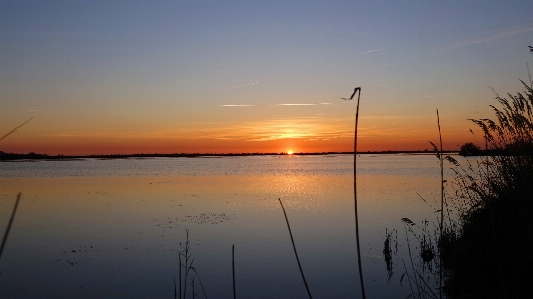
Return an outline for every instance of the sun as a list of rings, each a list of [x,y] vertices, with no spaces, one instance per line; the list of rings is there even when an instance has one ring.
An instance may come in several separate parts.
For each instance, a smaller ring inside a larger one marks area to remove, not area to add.
[[[288,150],[287,153],[288,155],[292,155],[293,153],[293,151],[292,150]]]

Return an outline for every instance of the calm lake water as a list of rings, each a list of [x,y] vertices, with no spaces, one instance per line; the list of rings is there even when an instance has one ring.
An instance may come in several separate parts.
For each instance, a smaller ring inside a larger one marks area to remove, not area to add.
[[[321,156],[271,156],[257,157],[120,159],[112,160],[87,159],[68,161],[29,161],[0,163],[0,230],[3,234],[18,192],[22,192],[22,197],[6,248],[0,261],[0,298],[174,298],[174,278],[179,276],[178,252],[185,243],[187,229],[194,264],[208,298],[232,298],[232,245],[235,244],[237,298],[308,298],[298,268],[285,220],[278,198],[282,200],[287,212],[301,263],[314,298],[355,298],[360,292],[356,253],[353,202],[353,157],[349,155]],[[407,217],[416,222],[425,220],[436,221],[436,215],[430,206],[422,201],[417,193],[432,202],[440,197],[440,174],[438,160],[432,155],[361,155],[358,159],[358,192],[362,261],[366,291],[369,298],[404,298],[410,293],[409,284],[399,285],[404,266],[398,266],[389,282],[382,251],[386,229],[398,229],[399,237],[405,234],[400,218]],[[400,265],[406,249],[401,247],[394,262]],[[195,280],[196,290],[200,289],[199,281]]]

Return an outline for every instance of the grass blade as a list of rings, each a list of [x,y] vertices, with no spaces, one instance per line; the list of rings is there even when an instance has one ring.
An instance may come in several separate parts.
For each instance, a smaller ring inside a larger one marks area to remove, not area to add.
[[[17,196],[17,198],[7,227],[1,244],[0,251],[0,260],[2,255],[11,227],[16,213],[16,212],[20,199],[21,195],[20,191]]]
[[[289,222],[286,212],[283,206],[282,202],[280,198],[278,198],[279,201],[281,206],[284,213],[290,236],[293,247],[300,272],[306,288],[308,294],[310,299],[312,299],[312,295],[311,294],[306,280],[301,265],[297,252],[293,238]]]

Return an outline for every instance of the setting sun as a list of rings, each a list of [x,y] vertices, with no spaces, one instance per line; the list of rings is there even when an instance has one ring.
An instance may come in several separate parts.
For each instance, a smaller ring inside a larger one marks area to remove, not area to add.
[[[293,153],[293,151],[292,150],[288,150],[287,153],[288,155],[292,155]]]

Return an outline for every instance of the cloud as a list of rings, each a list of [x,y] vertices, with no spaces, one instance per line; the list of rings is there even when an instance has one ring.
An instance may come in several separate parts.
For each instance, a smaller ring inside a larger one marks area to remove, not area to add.
[[[310,103],[286,103],[284,104],[276,104],[271,106],[313,106],[318,104]]]
[[[237,88],[249,86],[254,85],[259,83],[257,82],[252,82],[252,83],[241,85],[234,86],[231,88]]]
[[[20,110],[18,111],[29,112],[37,112],[48,111],[52,111],[55,109],[28,109],[24,110]]]
[[[363,54],[375,52],[387,49],[385,48],[379,48],[381,49],[376,49],[363,52],[357,53],[358,54]]]
[[[437,51],[442,51],[460,48],[463,47],[479,44],[486,43],[496,40],[505,38],[524,33],[531,32],[533,31],[533,27],[528,27],[530,28],[516,29],[512,30],[501,33],[485,38],[478,39],[462,43],[452,45],[439,50]]]

